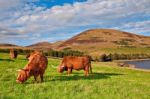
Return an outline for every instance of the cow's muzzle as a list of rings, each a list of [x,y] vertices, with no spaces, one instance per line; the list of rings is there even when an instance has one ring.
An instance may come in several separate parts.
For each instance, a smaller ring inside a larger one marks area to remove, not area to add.
[[[24,83],[18,80],[16,80],[16,82],[21,84]]]

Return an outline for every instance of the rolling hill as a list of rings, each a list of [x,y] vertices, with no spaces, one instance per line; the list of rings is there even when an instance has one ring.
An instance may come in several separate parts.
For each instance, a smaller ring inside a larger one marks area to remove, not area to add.
[[[6,49],[17,48],[15,49],[20,48],[24,48],[22,47],[17,45],[4,43],[1,43],[0,46],[1,49]]]
[[[140,52],[147,51],[149,52],[150,48],[150,37],[148,36],[137,35],[137,34],[125,32],[123,31],[111,29],[92,29],[83,32],[67,40],[63,41],[58,41],[54,43],[45,42],[41,42],[34,44],[28,46],[22,47],[16,45],[8,44],[0,44],[0,48],[16,48],[33,49],[37,49],[48,50],[50,49],[61,50],[65,49],[76,50],[88,53],[89,54],[100,54],[106,52],[106,50],[108,50],[107,52],[112,53],[119,52],[119,48],[126,48],[120,51],[122,54],[122,52],[124,53],[128,51],[133,54],[136,49],[139,54]],[[133,50],[130,49],[132,48]],[[141,49],[142,47],[142,51]]]
[[[44,49],[42,50],[47,49],[52,49],[52,44],[48,42],[41,42],[27,46],[26,47],[30,49]]]
[[[58,46],[58,49],[69,49],[78,50],[90,53],[92,52],[96,52],[98,51],[102,48],[117,48],[126,47],[130,48],[143,47],[145,48],[150,47],[150,37],[146,36],[138,35],[135,34],[122,31],[110,29],[92,29],[83,32],[73,37],[68,40],[65,41]]]

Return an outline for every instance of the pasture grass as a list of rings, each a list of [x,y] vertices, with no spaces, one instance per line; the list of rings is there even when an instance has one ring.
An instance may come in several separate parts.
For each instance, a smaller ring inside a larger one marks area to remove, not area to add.
[[[145,47],[141,48],[143,47],[133,48],[122,47],[118,48],[101,48],[100,50],[106,53],[112,53],[125,54],[145,54],[150,53],[150,48],[143,48]]]
[[[150,99],[150,72],[143,71],[125,68],[121,68],[116,66],[116,63],[112,62],[103,63],[101,62],[93,62],[92,64],[93,70],[93,74],[90,74],[89,77],[85,77],[82,70],[80,71],[74,71],[72,72],[74,73],[69,76],[66,75],[66,73],[61,74],[57,73],[56,68],[59,64],[61,60],[57,59],[49,59],[49,63],[44,77],[45,81],[42,83],[35,83],[33,77],[32,77],[26,82],[23,84],[18,84],[16,83],[17,69],[22,68],[27,64],[27,61],[24,56],[19,55],[19,57],[18,58],[13,60],[9,59],[9,54],[0,53],[0,99]]]

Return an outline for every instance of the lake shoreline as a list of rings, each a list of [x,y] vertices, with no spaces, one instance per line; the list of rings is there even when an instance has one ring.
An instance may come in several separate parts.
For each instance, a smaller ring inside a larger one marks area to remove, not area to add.
[[[132,70],[136,70],[146,72],[150,73],[150,70],[148,69],[136,68],[137,67],[131,68],[133,67],[128,67],[128,69]]]
[[[119,66],[123,67],[127,67],[132,68],[137,70],[141,70],[144,71],[142,70],[146,71],[150,71],[150,65],[149,67],[150,61],[150,59],[137,59],[133,60],[126,60],[116,61],[119,65]]]
[[[145,61],[150,60],[150,58],[146,59],[137,59],[125,60],[116,60],[113,62],[129,62],[132,61],[130,62],[135,61]]]

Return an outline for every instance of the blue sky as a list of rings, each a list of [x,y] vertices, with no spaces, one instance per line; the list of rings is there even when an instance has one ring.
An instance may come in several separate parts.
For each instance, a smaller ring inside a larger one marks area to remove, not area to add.
[[[76,2],[84,2],[88,0],[39,0],[36,2],[32,2],[37,6],[41,6],[49,8],[54,6],[57,5],[63,6],[65,4],[74,4]],[[30,1],[29,3],[31,3]]]
[[[142,35],[150,36],[150,0],[0,0],[0,43],[9,43],[26,46],[38,42],[44,42],[42,41],[54,42],[67,39],[81,32],[89,29],[98,28],[105,28],[116,29],[134,33]]]

